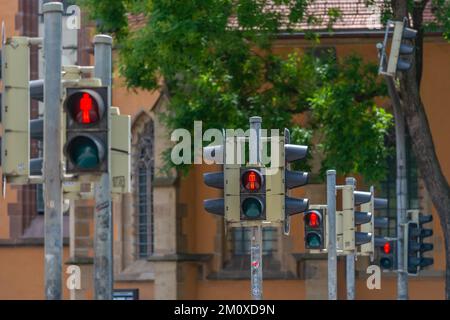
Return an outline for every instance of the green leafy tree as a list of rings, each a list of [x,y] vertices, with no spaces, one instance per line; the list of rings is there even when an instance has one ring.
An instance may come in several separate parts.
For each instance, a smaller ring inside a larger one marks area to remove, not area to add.
[[[335,167],[342,173],[358,173],[375,182],[384,176],[384,160],[387,152],[384,142],[384,137],[392,122],[391,116],[374,104],[374,98],[385,93],[384,88],[376,80],[376,68],[356,57],[337,62],[332,56],[325,59],[314,58],[311,54],[293,54],[283,58],[273,52],[272,45],[277,33],[282,29],[292,30],[298,22],[304,22],[313,25],[321,22],[321,18],[306,13],[305,7],[313,1],[273,1],[273,3],[287,5],[291,10],[287,18],[276,11],[262,9],[269,1],[253,0],[200,0],[184,1],[182,5],[174,0],[139,1],[125,0],[121,1],[83,0],[93,18],[97,20],[101,32],[113,33],[120,46],[120,70],[130,88],[161,89],[170,99],[169,110],[163,117],[169,129],[185,128],[193,131],[193,121],[202,120],[204,128],[247,128],[249,116],[257,115],[262,116],[264,128],[289,128],[294,131],[293,138],[295,143],[310,144],[313,129],[320,133],[321,140],[319,146],[324,155],[323,168]],[[143,27],[134,28],[128,24],[127,13],[144,15],[147,22]],[[303,128],[293,121],[293,116],[302,113],[312,114],[308,126]],[[329,10],[330,24],[338,19],[341,11],[337,8]],[[317,43],[317,37],[308,30],[313,48]],[[355,137],[364,142],[354,145]],[[343,127],[348,135],[341,135]],[[367,72],[358,71],[360,67]]]
[[[417,161],[417,165],[433,204],[437,211],[445,239],[446,261],[446,298],[450,300],[450,187],[440,165],[436,152],[431,131],[420,92],[423,64],[424,47],[423,43],[424,35],[427,30],[439,31],[446,40],[450,41],[450,0],[393,0],[384,2],[390,10],[386,17],[401,20],[405,17],[410,17],[409,25],[418,31],[414,44],[416,48],[412,58],[412,68],[408,71],[398,75],[398,88],[401,98],[400,111],[404,117],[411,139],[413,152]],[[436,18],[432,21],[425,21],[424,17],[428,5]]]

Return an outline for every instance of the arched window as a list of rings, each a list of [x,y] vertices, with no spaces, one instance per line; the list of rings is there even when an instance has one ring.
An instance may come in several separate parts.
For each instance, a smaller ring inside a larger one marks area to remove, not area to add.
[[[143,130],[138,135],[138,139],[135,147],[134,162],[134,193],[136,218],[137,254],[137,258],[146,258],[154,253],[154,230],[153,207],[153,189],[154,167],[154,126],[152,121],[148,121],[145,125]]]

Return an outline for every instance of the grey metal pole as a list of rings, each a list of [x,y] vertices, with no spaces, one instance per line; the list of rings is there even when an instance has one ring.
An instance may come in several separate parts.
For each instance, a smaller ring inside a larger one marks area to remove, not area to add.
[[[44,86],[44,155],[43,174],[44,178],[45,220],[45,294],[47,300],[62,300],[62,253],[63,249],[62,218],[63,206],[62,183],[62,156],[61,119],[61,76],[62,54],[62,19],[63,5],[58,2],[51,2],[43,5],[44,25],[44,53],[45,63]]]
[[[408,300],[408,276],[405,271],[404,260],[404,247],[403,243],[404,237],[404,232],[402,225],[407,222],[406,209],[407,211],[407,188],[406,167],[405,144],[405,120],[401,110],[401,102],[393,78],[385,75],[384,77],[388,88],[388,92],[393,105],[395,123],[396,145],[396,191],[397,213],[396,217],[397,245],[397,300]],[[378,50],[380,59],[380,70],[384,68],[386,64],[384,57],[381,53],[383,46],[381,43],[376,46]],[[385,45],[387,41],[388,33],[386,31],[384,43]]]
[[[100,180],[95,187],[95,224],[94,247],[94,294],[96,300],[111,300],[113,289],[113,248],[112,206],[110,179],[109,173],[110,171],[110,160],[108,155],[108,172],[102,174]],[[94,37],[94,45],[95,67],[94,71],[95,77],[100,78],[103,85],[109,87],[108,102],[108,106],[111,104],[112,63],[112,38],[107,35],[98,35]],[[109,134],[108,140],[111,139]]]
[[[262,251],[262,225],[257,226],[253,226],[251,232],[251,266],[251,294],[253,300],[262,300],[263,296],[263,292]],[[261,125],[262,121],[261,117],[255,117],[250,118],[249,154],[249,160],[250,164],[257,165],[261,163],[262,156],[261,139]]]
[[[346,256],[346,282],[347,300],[354,300],[355,298],[355,259],[356,255],[354,253]],[[354,178],[348,177],[345,181],[347,185],[352,185],[356,187],[356,181]]]
[[[404,262],[404,228],[401,226],[407,222],[407,218],[406,214],[407,208],[407,189],[406,166],[405,141],[405,120],[400,108],[400,100],[395,85],[394,80],[390,77],[385,76],[389,95],[393,104],[395,123],[396,149],[396,171],[397,175],[396,180],[397,216],[397,271],[397,300],[408,300],[408,276],[405,271]]]
[[[336,170],[327,170],[327,200],[328,222],[328,235],[329,233],[328,242],[328,300],[337,300],[337,249],[336,226]]]

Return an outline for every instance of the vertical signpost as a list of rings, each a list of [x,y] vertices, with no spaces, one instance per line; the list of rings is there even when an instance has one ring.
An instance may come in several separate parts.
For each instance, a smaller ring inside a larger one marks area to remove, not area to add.
[[[408,70],[412,67],[412,63],[404,59],[412,56],[414,52],[414,46],[411,42],[417,37],[417,30],[406,27],[408,18],[404,18],[403,21],[394,21],[388,20],[386,24],[385,34],[383,42],[376,45],[379,52],[379,74],[383,75],[386,81],[389,95],[393,105],[395,123],[397,172],[396,184],[397,214],[397,270],[398,274],[397,283],[397,300],[408,300],[408,274],[404,271],[406,268],[404,256],[404,230],[403,226],[407,223],[407,188],[405,146],[405,121],[404,116],[401,111],[400,98],[396,89],[395,80],[397,72],[403,72]],[[388,41],[390,30],[393,25],[394,28],[391,43],[389,56],[387,55]]]
[[[328,220],[328,288],[328,300],[337,300],[337,256],[336,221],[336,170],[327,170],[327,198]]]
[[[356,255],[355,253],[351,253],[346,256],[346,282],[347,296],[347,300],[354,300],[355,294],[355,259]],[[354,178],[348,177],[345,182],[346,182],[346,185],[351,185],[355,187],[356,185],[356,181]]]
[[[44,179],[45,219],[45,294],[47,300],[60,300],[62,296],[62,208],[63,204],[62,191],[62,151],[61,122],[61,76],[62,54],[62,21],[63,5],[59,2],[52,2],[43,4],[44,26],[44,47],[45,67],[44,90],[44,162]]]
[[[95,256],[94,257],[94,288],[96,300],[111,300],[113,289],[113,250],[112,246],[113,236],[111,203],[110,168],[110,160],[108,156],[108,169],[106,173],[102,173],[100,180],[96,185],[95,190],[95,224],[94,247]],[[112,53],[112,37],[105,35],[97,35],[94,39],[95,69],[94,70],[95,77],[100,78],[103,86],[108,86],[108,108],[111,103]],[[110,141],[110,132],[107,139]],[[109,142],[107,152],[109,153]]]
[[[263,275],[262,270],[262,225],[251,226],[251,251],[250,249],[251,257],[251,292],[253,300],[262,300],[263,293],[262,292],[262,279]],[[262,153],[261,142],[261,124],[262,120],[261,117],[250,117],[249,155],[250,165],[257,165],[261,164]]]

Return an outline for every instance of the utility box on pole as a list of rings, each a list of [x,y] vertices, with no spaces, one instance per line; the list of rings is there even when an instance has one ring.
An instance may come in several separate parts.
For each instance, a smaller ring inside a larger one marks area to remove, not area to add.
[[[2,60],[1,73],[3,78],[2,113],[2,125],[3,127],[1,153],[3,174],[7,182],[15,184],[23,184],[27,183],[29,175],[29,119],[30,115],[29,76],[30,72],[29,63],[30,55],[29,42],[29,38],[25,37],[14,37],[7,40],[2,49]]]
[[[131,178],[130,174],[131,170],[131,160],[130,156],[131,150],[131,119],[129,115],[121,115],[118,107],[110,107],[111,141],[109,150],[110,154],[111,168],[111,193],[127,193],[131,192]]]

